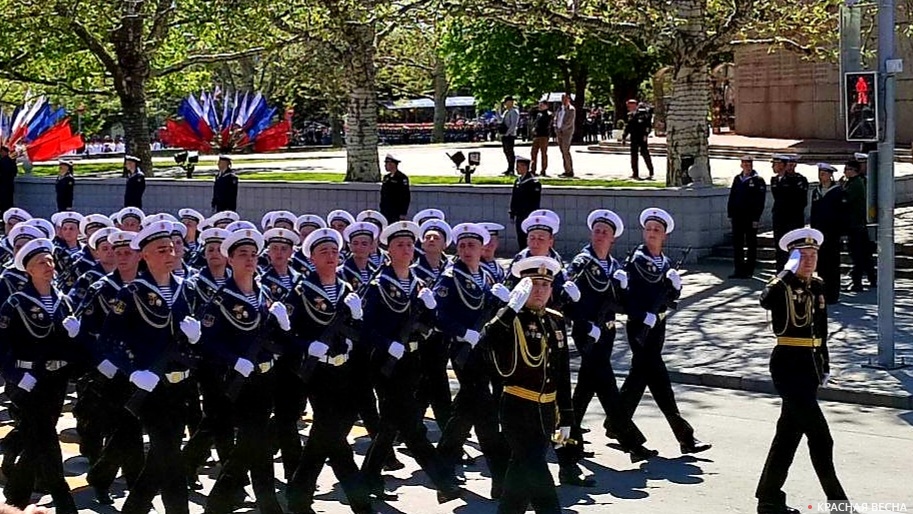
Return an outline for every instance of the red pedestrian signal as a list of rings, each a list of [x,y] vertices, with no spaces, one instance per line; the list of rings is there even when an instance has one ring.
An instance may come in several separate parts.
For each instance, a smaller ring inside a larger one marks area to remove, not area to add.
[[[846,140],[853,142],[879,142],[880,134],[878,123],[878,89],[877,72],[871,71],[863,72],[846,72],[844,79],[846,135]]]

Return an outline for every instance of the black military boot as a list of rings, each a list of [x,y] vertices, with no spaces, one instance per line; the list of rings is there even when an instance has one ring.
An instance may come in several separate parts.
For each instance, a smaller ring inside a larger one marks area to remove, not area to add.
[[[712,448],[712,444],[703,442],[694,438],[694,439],[680,443],[681,454],[694,454],[706,451]]]

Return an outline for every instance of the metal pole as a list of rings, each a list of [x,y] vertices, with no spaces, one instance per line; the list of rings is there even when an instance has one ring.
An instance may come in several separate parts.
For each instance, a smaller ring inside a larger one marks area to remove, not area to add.
[[[894,58],[895,36],[895,0],[880,0],[878,14],[878,60],[884,110],[882,140],[878,146],[878,196],[879,200],[877,237],[878,243],[878,367],[891,369],[895,367],[894,342],[894,211],[895,203],[894,160],[895,124],[895,78],[887,72],[887,60]]]

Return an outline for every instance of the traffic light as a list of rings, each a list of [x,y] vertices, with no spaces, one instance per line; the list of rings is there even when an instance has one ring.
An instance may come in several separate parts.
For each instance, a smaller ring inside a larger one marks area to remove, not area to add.
[[[870,71],[862,72],[847,72],[844,76],[846,135],[846,141],[863,142],[879,142],[878,109],[878,82],[877,72]]]

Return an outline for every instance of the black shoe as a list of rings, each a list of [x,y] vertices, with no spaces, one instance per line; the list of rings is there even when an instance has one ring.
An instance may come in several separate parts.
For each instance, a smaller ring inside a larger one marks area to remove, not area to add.
[[[114,501],[107,489],[95,489],[95,500],[98,504],[103,505],[113,505]]]
[[[197,478],[188,481],[188,487],[190,490],[199,491],[203,489],[203,485],[199,479]]]
[[[389,472],[396,471],[404,469],[405,465],[395,457],[395,455],[391,453],[391,456],[385,461],[383,466],[383,470]]]
[[[648,460],[648,459],[656,457],[659,453],[657,450],[649,449],[642,445],[629,451],[630,459],[632,463],[635,463]]]
[[[370,496],[372,496],[381,501],[395,501],[399,498],[397,495],[388,493],[386,492],[383,478],[375,480],[365,480],[366,487]]]
[[[681,443],[680,448],[682,454],[694,454],[703,452],[708,450],[712,448],[712,444],[702,442],[696,439],[691,439],[693,440],[687,442]]]
[[[799,510],[783,505],[774,504],[766,503],[759,503],[757,509],[757,514],[800,514]]]
[[[492,480],[492,483],[490,492],[490,496],[492,500],[499,500],[503,493],[503,480]]]
[[[574,471],[562,471],[559,472],[559,481],[561,486],[573,486],[587,488],[591,488],[596,486],[596,480],[590,477],[584,477],[578,474]]]
[[[501,175],[510,177],[514,176],[514,173],[509,171],[506,171]]]
[[[455,484],[450,485],[437,491],[437,500],[439,504],[443,504],[458,499],[462,496],[462,490]]]

